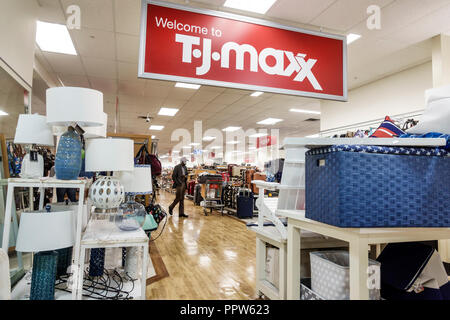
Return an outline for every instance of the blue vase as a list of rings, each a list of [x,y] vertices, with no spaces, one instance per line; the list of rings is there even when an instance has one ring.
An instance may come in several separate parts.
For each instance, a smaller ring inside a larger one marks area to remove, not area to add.
[[[66,180],[76,180],[80,174],[82,161],[81,156],[82,143],[79,135],[75,132],[73,128],[69,127],[69,130],[62,135],[59,142],[57,152],[55,158],[55,173],[57,179]]]

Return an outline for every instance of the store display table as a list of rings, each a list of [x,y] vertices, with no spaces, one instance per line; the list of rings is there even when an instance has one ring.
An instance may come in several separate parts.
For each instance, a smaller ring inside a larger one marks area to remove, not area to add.
[[[149,249],[148,244],[149,239],[142,228],[132,231],[122,231],[112,222],[108,220],[93,220],[91,219],[88,224],[81,240],[80,266],[80,270],[84,270],[84,265],[86,249],[96,248],[129,247],[142,247],[142,262],[141,281],[140,290],[141,288],[140,298],[145,301],[146,295],[146,287],[148,252]],[[80,272],[80,276],[79,283],[83,283],[84,272]],[[81,299],[82,290],[77,290],[77,299]]]
[[[369,300],[368,279],[368,249],[370,244],[382,244],[396,242],[431,241],[434,240],[446,240],[450,239],[450,228],[341,228],[325,224],[305,218],[305,212],[293,210],[277,210],[277,214],[288,218],[287,273],[287,299],[292,300],[298,300],[300,297],[300,250],[302,247],[302,240],[301,236],[302,230],[310,231],[325,236],[344,241],[349,243],[350,263],[350,299],[355,300]]]

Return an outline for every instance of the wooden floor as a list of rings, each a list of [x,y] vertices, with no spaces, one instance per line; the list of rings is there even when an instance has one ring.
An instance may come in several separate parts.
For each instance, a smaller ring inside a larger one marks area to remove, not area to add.
[[[186,219],[178,219],[178,207],[174,211],[174,215],[168,219],[165,231],[155,243],[170,275],[147,286],[147,299],[197,299],[201,300],[224,299],[255,299],[255,235],[247,230],[244,223],[215,212],[211,215],[205,216],[201,207],[194,206],[192,201],[185,199],[185,212],[190,217]],[[159,202],[166,210],[175,195],[161,191]]]

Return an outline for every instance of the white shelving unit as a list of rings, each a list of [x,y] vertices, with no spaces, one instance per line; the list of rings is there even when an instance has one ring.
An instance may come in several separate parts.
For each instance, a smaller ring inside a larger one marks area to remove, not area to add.
[[[76,235],[74,249],[74,266],[80,266],[80,251],[82,232],[85,181],[83,180],[61,180],[50,178],[33,179],[11,178],[8,181],[8,187],[5,212],[5,218],[2,243],[2,249],[8,252],[9,242],[9,237],[14,197],[14,189],[19,187],[24,188],[39,188],[40,192],[39,210],[43,210],[44,198],[44,190],[47,188],[72,188],[79,189],[79,193],[80,195],[78,205],[78,209],[76,213],[77,217]],[[72,299],[76,299],[77,291],[76,289],[72,291]],[[75,282],[73,288],[76,288],[80,287],[77,282]]]

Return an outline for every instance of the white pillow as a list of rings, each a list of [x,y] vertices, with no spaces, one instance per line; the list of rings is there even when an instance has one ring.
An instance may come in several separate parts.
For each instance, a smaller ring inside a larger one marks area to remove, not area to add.
[[[445,134],[450,134],[450,86],[443,87],[427,90],[425,94],[427,105],[424,114],[420,117],[418,125],[417,125],[406,131],[411,134],[425,134],[431,132],[435,132]]]

